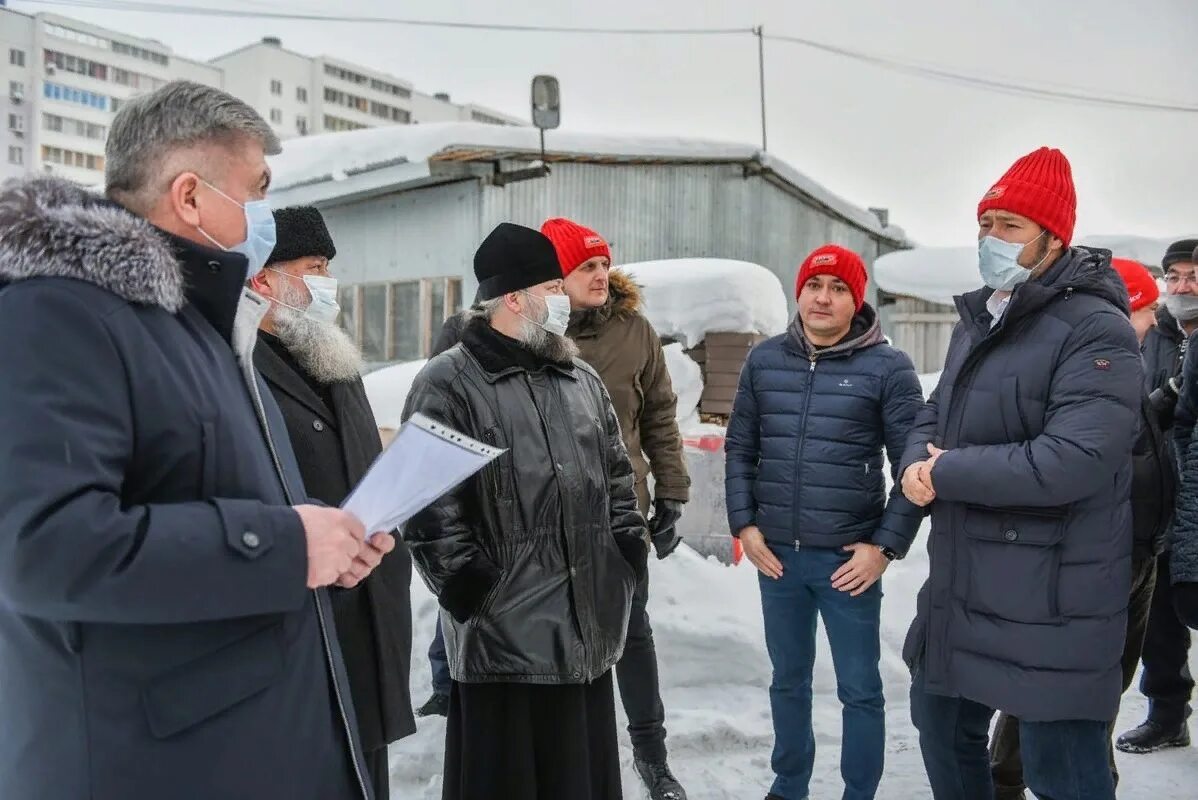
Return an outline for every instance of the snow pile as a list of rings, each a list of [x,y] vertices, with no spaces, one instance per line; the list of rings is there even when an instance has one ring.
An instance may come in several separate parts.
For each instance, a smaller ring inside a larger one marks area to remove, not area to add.
[[[787,301],[779,279],[766,268],[749,262],[710,258],[685,258],[627,264],[621,266],[644,290],[644,312],[660,337],[676,339],[687,349],[694,347],[710,332],[739,332],[775,335],[784,331],[788,322]]]
[[[979,288],[981,284],[977,268],[977,246],[960,247],[923,247],[889,253],[875,260],[873,275],[878,287],[892,294],[914,297],[930,302],[951,305],[954,296]],[[1135,236],[1095,235],[1076,239],[1076,245],[1110,250],[1116,257],[1133,259],[1147,265],[1159,265],[1169,244],[1179,240],[1198,236],[1180,236],[1162,239]]]
[[[696,411],[703,389],[702,375],[699,365],[685,353],[681,344],[675,343],[665,346],[664,351],[667,368],[677,400],[676,420],[682,421],[692,416]]]
[[[363,379],[368,399],[379,427],[396,429],[400,426],[403,409],[413,381],[427,362],[423,359],[394,365],[367,374]]]
[[[747,559],[735,568],[702,558],[685,545],[665,561],[650,559],[651,589],[649,607],[660,668],[671,764],[692,800],[741,800],[764,797],[772,781],[770,759],[773,737],[768,691],[772,671],[765,648],[757,574]],[[915,612],[916,596],[928,573],[926,549],[929,525],[926,520],[907,558],[890,565],[883,579],[880,668],[886,699],[886,767],[878,797],[907,799],[931,797],[909,708],[910,674],[900,657],[903,641]],[[811,787],[811,797],[840,797],[843,787],[839,773],[841,716],[830,650],[821,624],[813,680],[813,722],[818,749]],[[441,797],[445,720],[424,718],[416,734],[389,747],[392,796],[412,800],[436,800]],[[1121,777],[1120,796],[1132,799],[1193,796],[1194,751],[1185,747],[1145,757],[1115,753]],[[414,631],[411,691],[414,702],[423,703],[430,693],[430,669],[424,653],[431,639],[438,606],[420,579],[414,579],[411,588]],[[633,769],[631,749],[621,703],[616,700],[625,797],[636,800],[647,797]],[[1148,704],[1134,689],[1125,696],[1115,730],[1126,730],[1144,720]],[[935,386],[938,374],[920,376],[925,395]],[[1198,670],[1198,648],[1191,649],[1191,670]]]

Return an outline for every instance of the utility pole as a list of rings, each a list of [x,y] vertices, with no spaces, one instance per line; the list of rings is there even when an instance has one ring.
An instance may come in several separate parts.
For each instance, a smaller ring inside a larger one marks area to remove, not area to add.
[[[761,147],[763,152],[767,150],[766,94],[765,77],[764,27],[760,25],[752,30],[758,40],[759,84],[761,120]]]

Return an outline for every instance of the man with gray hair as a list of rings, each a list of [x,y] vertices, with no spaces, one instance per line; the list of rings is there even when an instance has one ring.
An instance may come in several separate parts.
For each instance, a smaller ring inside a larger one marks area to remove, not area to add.
[[[9,183],[0,192],[0,340],[16,344],[0,351],[0,654],[0,704],[7,718],[0,735],[0,767],[4,797],[102,800],[279,797],[319,800],[370,796],[325,586],[357,586],[395,544],[385,533],[365,544],[362,524],[341,510],[309,505],[278,409],[251,365],[256,327],[268,303],[242,289],[274,247],[273,218],[263,199],[271,177],[263,156],[280,150],[276,137],[251,108],[219,90],[180,81],[130,101],[114,118],[107,146],[107,199],[51,177]]]
[[[578,348],[565,335],[570,308],[552,243],[538,231],[504,222],[485,239],[473,259],[481,304],[468,316],[460,344],[431,360],[414,381],[404,412],[405,419],[418,412],[504,451],[496,461],[414,517],[403,532],[419,571],[440,602],[451,679],[442,800],[553,798],[616,800],[622,797],[611,671],[623,652],[634,586],[645,577],[648,549],[634,491],[635,477],[608,393],[597,373],[577,358]]]

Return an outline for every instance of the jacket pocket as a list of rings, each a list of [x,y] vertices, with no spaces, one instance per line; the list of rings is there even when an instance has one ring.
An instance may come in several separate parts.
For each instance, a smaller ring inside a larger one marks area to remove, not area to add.
[[[1009,441],[1014,442],[1027,441],[1033,437],[1024,412],[1020,404],[1019,393],[1019,384],[1017,376],[1010,376],[1001,381],[999,387],[999,407],[1002,424]]]
[[[212,497],[217,493],[218,457],[216,438],[216,426],[214,422],[209,421],[201,423],[201,456],[200,497],[205,498]]]
[[[987,508],[969,505],[965,511],[964,528],[969,581],[966,599],[968,610],[1020,623],[1041,624],[1059,624],[1061,620],[1058,601],[1061,548],[1066,512],[1062,509]]]
[[[494,605],[505,583],[510,570],[501,570],[500,574],[494,585],[483,599],[478,608],[468,620],[468,624],[472,626],[476,626],[484,620]]]
[[[510,453],[503,453],[483,468],[483,476],[485,487],[489,494],[497,500],[502,500],[506,497],[503,469],[502,465],[506,457],[510,457]],[[506,449],[502,443],[496,427],[485,429],[482,437],[485,444],[497,449]]]
[[[274,623],[176,668],[152,680],[141,688],[142,702],[152,736],[161,739],[171,737],[214,717],[270,687],[282,672],[284,665],[283,627],[281,623]]]

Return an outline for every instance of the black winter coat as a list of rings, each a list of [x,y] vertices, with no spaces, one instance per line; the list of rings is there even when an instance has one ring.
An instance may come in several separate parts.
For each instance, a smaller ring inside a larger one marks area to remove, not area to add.
[[[412,639],[410,588],[412,566],[410,554],[399,536],[395,548],[363,583],[352,589],[330,588],[337,633],[346,665],[365,751],[370,752],[416,732],[409,687]],[[322,397],[303,376],[300,367],[275,338],[262,333],[254,355],[254,364],[268,383],[282,413],[309,497],[338,508],[381,452],[381,439],[361,379],[326,385]]]
[[[528,351],[494,331],[483,319],[471,319],[465,328],[462,343],[430,361],[416,378],[405,406],[404,419],[418,412],[506,452],[481,472],[410,520],[404,532],[419,571],[448,614],[442,614],[450,671],[456,681],[561,684],[589,683],[607,672],[622,655],[633,589],[645,569],[644,522],[637,509],[633,474],[609,398],[597,374],[580,360],[564,364],[536,361]]]
[[[307,591],[307,550],[302,523],[289,505],[304,500],[304,489],[276,406],[252,367],[250,352],[265,303],[242,294],[246,258],[169,238],[141,219],[70,183],[45,178],[10,184],[0,193],[0,341],[0,506],[0,745],[0,793],[6,798],[119,800],[283,797],[312,800],[369,796],[360,763],[352,769],[346,742],[361,754],[327,593]]]
[[[729,525],[733,536],[749,525],[756,525],[770,543],[778,547],[809,546],[832,548],[866,540],[904,554],[908,550],[925,513],[904,498],[897,479],[888,498],[883,473],[883,452],[888,450],[893,472],[902,456],[908,434],[924,399],[911,359],[885,342],[874,309],[865,305],[844,343],[815,351],[805,339],[797,320],[786,333],[755,346],[743,367],[726,438],[726,497]]]
[[[1172,582],[1177,583],[1198,583],[1198,438],[1193,435],[1198,419],[1198,356],[1195,347],[1189,346],[1185,350],[1181,397],[1177,407],[1173,436],[1173,441],[1179,464],[1179,489],[1175,509],[1175,516],[1170,538]],[[1186,344],[1193,345],[1198,332]]]
[[[1127,317],[1127,290],[1109,264],[1109,252],[1071,248],[1042,277],[1017,287],[999,324],[993,328],[985,304],[992,291],[985,288],[956,298],[961,320],[954,330],[941,380],[917,420],[901,467],[926,459],[929,441],[946,450],[931,472],[937,496],[931,508],[930,577],[919,595],[917,616],[904,651],[909,664],[922,663],[929,692],[969,699],[1031,721],[1114,719],[1121,692],[1121,666],[1131,574],[1132,533],[1130,502],[1132,447],[1139,425],[1143,380],[1139,348]]]

